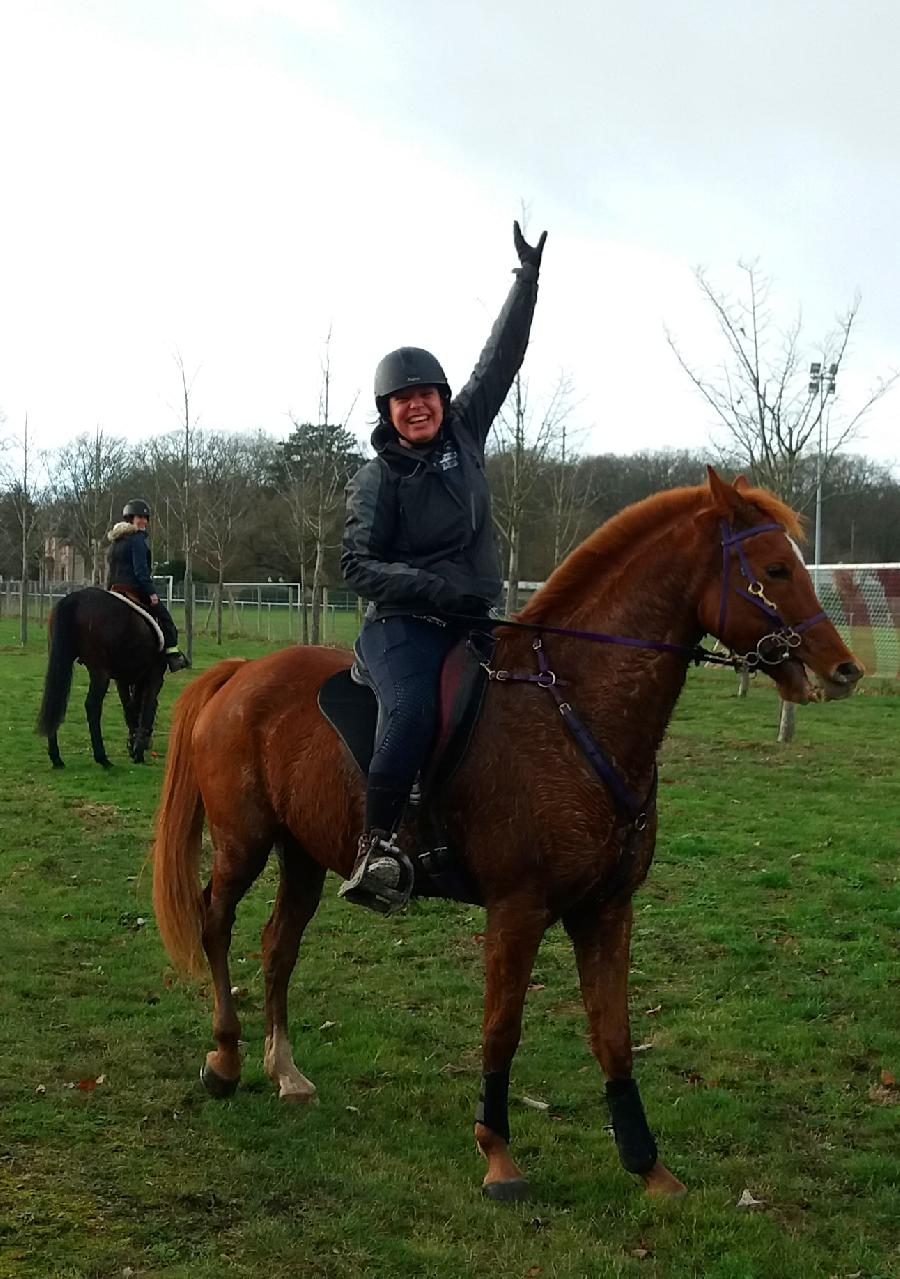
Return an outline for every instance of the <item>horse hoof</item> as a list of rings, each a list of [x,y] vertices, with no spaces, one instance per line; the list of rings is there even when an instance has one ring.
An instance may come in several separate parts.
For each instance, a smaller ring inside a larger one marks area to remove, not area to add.
[[[108,757],[98,758],[95,757],[95,762],[102,767],[106,769],[109,769],[113,767],[112,761]]]
[[[207,1093],[212,1097],[218,1100],[230,1098],[236,1092],[239,1082],[239,1078],[229,1079],[217,1073],[207,1063],[200,1069],[200,1080]]]
[[[495,1202],[520,1202],[528,1199],[531,1193],[529,1183],[523,1178],[489,1182],[482,1183],[482,1192],[483,1196]]]
[[[64,761],[59,759],[57,760],[51,760],[52,767],[55,769],[61,769],[65,767]]]
[[[675,1198],[680,1198],[687,1195],[687,1187],[664,1166],[661,1162],[657,1161],[653,1168],[643,1178],[647,1194]]]

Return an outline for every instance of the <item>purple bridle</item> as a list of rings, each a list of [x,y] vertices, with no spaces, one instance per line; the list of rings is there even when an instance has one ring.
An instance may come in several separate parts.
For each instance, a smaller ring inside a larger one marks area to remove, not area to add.
[[[591,766],[608,788],[620,813],[627,818],[634,833],[644,829],[655,802],[656,786],[655,769],[644,800],[636,799],[625,782],[558,689],[565,684],[548,665],[541,637],[547,633],[617,645],[680,653],[697,662],[755,669],[762,665],[779,665],[801,644],[801,633],[828,617],[824,610],[795,625],[786,624],[776,607],[765,595],[762,583],[753,575],[742,544],[749,538],[768,531],[786,532],[778,523],[766,523],[736,532],[724,517],[720,523],[723,556],[722,591],[719,613],[719,639],[724,631],[729,595],[731,548],[735,550],[746,589],[736,584],[735,591],[765,613],[779,628],[762,637],[753,652],[738,656],[713,653],[698,645],[690,646],[664,641],[653,641],[496,618],[493,623],[538,631],[532,643],[539,669],[536,674],[518,674],[483,663],[491,680],[501,682],[522,682],[534,684],[550,692],[566,724]],[[633,837],[628,837],[619,862],[633,851]]]
[[[722,519],[720,526],[723,555],[722,590],[719,614],[718,633],[720,638],[724,630],[727,611],[731,559],[729,550],[734,546],[742,575],[747,584],[747,590],[736,584],[735,591],[765,613],[780,629],[763,637],[758,641],[755,653],[743,655],[742,663],[754,669],[761,664],[776,665],[787,659],[792,649],[800,645],[802,632],[826,618],[826,613],[822,611],[793,626],[784,622],[776,607],[765,595],[762,583],[755,578],[745,555],[742,543],[753,536],[770,531],[784,532],[782,526],[776,523],[761,524],[735,533],[728,520]],[[767,651],[774,648],[776,655],[770,656]]]

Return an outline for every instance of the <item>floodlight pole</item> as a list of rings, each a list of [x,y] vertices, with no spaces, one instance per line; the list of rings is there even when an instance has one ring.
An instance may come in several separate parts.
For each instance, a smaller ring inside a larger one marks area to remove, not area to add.
[[[819,588],[819,566],[821,562],[822,538],[822,487],[823,465],[823,437],[825,418],[825,400],[827,395],[834,395],[836,386],[837,364],[833,362],[826,371],[821,361],[810,362],[809,377],[809,391],[811,396],[818,395],[819,401],[816,467],[815,537],[814,546],[814,571],[813,575],[814,587],[817,593]]]

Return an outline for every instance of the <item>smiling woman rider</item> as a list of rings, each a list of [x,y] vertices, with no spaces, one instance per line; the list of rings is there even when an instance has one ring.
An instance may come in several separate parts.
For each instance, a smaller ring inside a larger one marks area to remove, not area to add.
[[[414,781],[426,757],[436,727],[439,674],[445,654],[469,628],[454,615],[486,616],[500,596],[502,581],[492,524],[491,501],[484,469],[485,439],[521,366],[528,343],[546,231],[534,247],[526,242],[516,221],[513,238],[519,261],[515,281],[468,382],[453,399],[444,370],[433,354],[418,347],[402,347],[386,355],[376,367],[374,391],[379,420],[370,440],[377,454],[349,481],[341,566],[346,583],[369,601],[357,650],[376,689],[379,705],[377,738],[368,777],[364,827],[353,872],[339,892],[349,900],[385,913],[406,903],[412,886],[394,839]]]

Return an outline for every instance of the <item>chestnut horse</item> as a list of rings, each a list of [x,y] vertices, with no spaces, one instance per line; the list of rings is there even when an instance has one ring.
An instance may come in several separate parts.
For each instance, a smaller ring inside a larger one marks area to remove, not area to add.
[[[488,1163],[483,1188],[492,1199],[520,1199],[528,1187],[508,1148],[507,1088],[533,962],[545,930],[561,919],[574,948],[594,1052],[602,1069],[620,1159],[653,1193],[681,1194],[685,1188],[659,1159],[634,1080],[627,1000],[632,894],[648,872],[655,843],[655,756],[700,639],[709,632],[734,652],[760,659],[785,699],[803,703],[812,695],[806,668],[815,674],[824,697],[845,697],[863,672],[823,613],[791,537],[799,535],[799,518],[774,496],[739,479],[729,486],[710,469],[708,485],[662,492],[619,513],[572,553],[518,615],[533,631],[500,627],[494,665],[504,679],[491,682],[467,756],[437,801],[443,825],[462,854],[486,909],[482,1087],[474,1135]],[[176,704],[154,847],[154,905],[164,945],[177,969],[199,974],[204,951],[213,976],[215,1050],[208,1054],[201,1078],[212,1095],[231,1095],[240,1076],[239,1025],[227,957],[237,904],[276,847],[281,883],[263,937],[266,1015],[264,1068],[284,1099],[308,1100],[316,1090],[294,1064],[287,1026],[287,992],[302,933],[318,906],[327,869],[349,875],[363,821],[364,781],[316,703],[319,685],[350,662],[349,652],[294,646],[253,661],[224,660],[192,682]],[[210,882],[201,893],[199,870],[204,816],[214,847]],[[592,749],[605,759],[611,787],[588,765]]]

